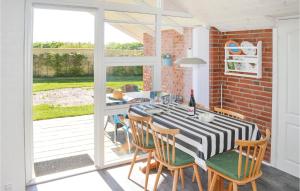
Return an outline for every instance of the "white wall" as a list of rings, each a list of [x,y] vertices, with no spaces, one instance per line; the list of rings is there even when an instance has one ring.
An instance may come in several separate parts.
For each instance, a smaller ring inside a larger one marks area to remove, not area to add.
[[[0,108],[0,191],[2,187],[3,189],[2,180],[2,173],[1,175],[2,171],[2,127],[1,123],[2,119],[1,110]],[[1,38],[2,34],[2,1],[0,1],[0,75],[1,73],[2,63],[1,59],[2,57],[1,55],[2,51],[1,46],[2,48],[2,36]],[[1,98],[2,93],[1,76],[0,78],[0,106],[2,105]]]
[[[200,103],[209,108],[209,30],[204,27],[198,27],[194,29],[193,30],[193,55],[194,57],[198,57],[204,60],[208,64],[203,64],[196,66],[198,68],[195,70],[193,70],[193,84],[195,91],[195,98],[197,103]]]
[[[25,0],[2,0],[1,17],[2,17],[1,28],[1,39],[2,43],[1,58],[1,81],[1,120],[2,132],[1,136],[2,144],[2,169],[1,176],[3,185],[11,184],[12,188],[11,191],[21,191],[25,190],[25,177],[24,154],[24,85],[23,81],[24,77],[24,15],[25,7]]]

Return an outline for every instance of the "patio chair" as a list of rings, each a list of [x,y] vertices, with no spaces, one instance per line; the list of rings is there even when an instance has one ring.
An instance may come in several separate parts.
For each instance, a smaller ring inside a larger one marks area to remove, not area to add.
[[[127,84],[121,87],[122,92],[126,93],[127,92],[138,92],[139,90],[138,86],[133,84]]]
[[[147,190],[148,180],[150,168],[150,164],[152,157],[152,153],[155,149],[152,133],[151,135],[149,131],[150,127],[151,117],[142,117],[131,115],[129,113],[129,119],[131,128],[132,136],[132,144],[135,148],[136,149],[132,160],[131,165],[128,176],[128,180],[130,177],[134,164],[135,164],[137,155],[139,151],[142,151],[148,154],[147,161],[146,172],[146,176],[144,190]]]
[[[131,151],[131,147],[129,133],[129,127],[125,122],[124,120],[127,116],[126,114],[121,114],[117,115],[114,115],[108,116],[107,123],[106,121],[105,130],[108,122],[109,121],[114,124],[115,129],[114,130],[114,141],[116,144],[117,140],[117,133],[118,129],[122,128],[125,131],[126,137],[127,142],[129,150],[129,154]],[[122,119],[120,118],[124,118]]]
[[[217,179],[225,179],[230,182],[228,190],[231,191],[231,190],[236,191],[238,190],[238,185],[243,185],[251,183],[253,191],[257,191],[256,184],[255,180],[259,178],[262,175],[261,168],[262,161],[264,157],[268,142],[270,138],[270,130],[267,129],[265,138],[261,140],[257,141],[247,141],[241,140],[235,141],[239,148],[239,152],[231,151],[219,154],[209,159],[206,163],[208,167],[208,191],[213,191],[217,181]],[[225,185],[219,185],[223,187]]]
[[[223,115],[224,115],[235,118],[240,119],[245,119],[245,116],[236,112],[235,112],[228,110],[220,108],[214,107],[214,111]]]
[[[182,184],[182,189],[184,189],[184,177],[183,170],[184,168],[193,167],[197,182],[199,191],[203,191],[203,189],[200,176],[198,171],[198,167],[195,161],[194,157],[180,150],[175,147],[176,141],[175,135],[179,134],[180,129],[163,129],[152,124],[151,125],[152,133],[155,146],[155,153],[154,158],[158,161],[160,165],[158,170],[154,187],[154,191],[158,190],[157,189],[158,183],[162,170],[163,166],[167,167],[169,170],[174,171],[172,191],[178,190],[177,189],[178,177],[180,173],[180,177]]]

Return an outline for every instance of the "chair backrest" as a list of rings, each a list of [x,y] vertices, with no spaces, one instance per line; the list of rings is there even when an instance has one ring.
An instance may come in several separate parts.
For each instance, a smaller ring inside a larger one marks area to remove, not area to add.
[[[133,143],[137,145],[138,146],[145,148],[149,143],[149,137],[150,123],[152,120],[152,118],[148,116],[144,117],[140,116],[137,116],[129,114],[128,116],[129,118],[131,131],[132,133]]]
[[[220,108],[214,107],[214,111],[221,114],[229,116],[235,118],[241,119],[245,119],[245,116],[236,112],[235,112],[228,110]]]
[[[239,179],[254,178],[260,174],[261,170],[261,166],[270,137],[270,130],[266,129],[266,137],[258,141],[248,141],[240,140],[236,141],[236,145],[237,144],[239,149],[238,170],[238,175]]]
[[[151,128],[153,136],[155,147],[155,155],[158,160],[168,165],[171,165],[175,163],[176,150],[175,148],[176,140],[175,136],[181,131],[178,129],[165,129],[158,127],[155,125],[151,123]]]
[[[121,87],[122,91],[122,92],[126,93],[127,92],[135,92],[139,91],[138,86],[133,84],[127,84]]]

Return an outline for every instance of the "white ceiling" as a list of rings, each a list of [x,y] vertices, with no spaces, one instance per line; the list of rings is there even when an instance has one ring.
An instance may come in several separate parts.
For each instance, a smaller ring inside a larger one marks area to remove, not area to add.
[[[182,7],[182,9],[196,17],[199,21],[205,25],[210,26],[214,26],[222,31],[238,30],[257,29],[269,28],[273,27],[275,23],[275,19],[279,17],[284,17],[298,15],[300,14],[299,8],[299,0],[173,0],[178,6]]]

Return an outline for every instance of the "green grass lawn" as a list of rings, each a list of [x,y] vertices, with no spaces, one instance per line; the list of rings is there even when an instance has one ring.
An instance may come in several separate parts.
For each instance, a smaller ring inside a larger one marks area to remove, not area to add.
[[[60,78],[34,78],[33,83],[33,92],[45,91],[50,90],[66,88],[92,88],[94,85],[94,81],[92,77],[62,77]],[[143,86],[143,81],[141,77],[130,76],[128,77],[108,77],[108,81],[106,85],[115,89],[120,89],[123,85],[128,84],[133,84],[138,85],[141,90]]]
[[[33,119],[34,121],[39,120],[49,119],[67,117],[78,116],[92,114],[94,113],[94,106],[92,105],[70,106],[72,107],[51,106],[53,105],[41,104],[43,105],[37,105],[33,107]]]
[[[60,78],[34,78],[33,83],[33,93],[43,91],[66,88],[92,88],[94,85],[94,79],[91,77],[62,77]],[[33,120],[40,120],[58,118],[76,116],[92,114],[94,113],[93,105],[86,105],[67,107],[47,105],[46,103],[41,105],[37,105],[33,107]],[[111,87],[115,89],[119,89],[126,84],[133,84],[138,85],[140,89],[143,87],[143,79],[140,77],[133,76],[135,77],[118,77],[108,76],[108,81],[106,85]]]

